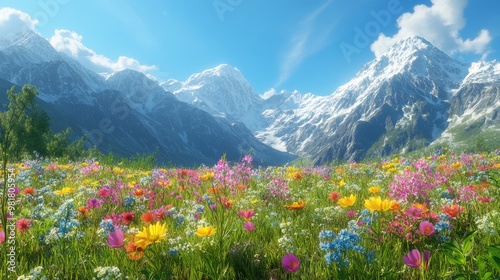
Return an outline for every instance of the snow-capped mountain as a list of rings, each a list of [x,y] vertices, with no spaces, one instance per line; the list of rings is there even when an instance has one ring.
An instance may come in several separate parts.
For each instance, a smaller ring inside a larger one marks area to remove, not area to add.
[[[228,160],[238,160],[251,150],[256,163],[264,165],[280,165],[292,160],[294,156],[273,149],[263,144],[242,124],[213,116],[179,100],[143,74],[132,70],[125,70],[105,78],[89,70],[64,54],[56,52],[47,41],[31,30],[0,41],[0,80],[5,87],[0,90],[5,91],[13,84],[20,86],[28,83],[36,86],[40,94],[38,102],[51,118],[51,125],[56,131],[72,126],[76,138],[86,134],[90,145],[95,145],[105,152],[110,151],[127,156],[132,156],[138,153],[152,153],[157,151],[160,162],[192,166],[203,164],[214,164],[225,154]]]
[[[381,56],[366,64],[351,81],[340,87],[329,96],[323,97],[295,92],[269,92],[259,98],[253,89],[248,90],[248,82],[239,75],[236,80],[230,77],[220,78],[225,74],[209,75],[221,68],[230,68],[225,65],[196,74],[185,82],[169,83],[175,88],[174,93],[179,99],[192,104],[204,104],[200,108],[212,114],[225,115],[245,123],[259,139],[275,148],[302,156],[316,163],[321,163],[333,160],[358,160],[367,156],[377,156],[413,150],[430,144],[448,134],[442,132],[456,126],[458,117],[473,114],[493,121],[498,118],[498,96],[492,84],[500,84],[498,62],[480,62],[469,65],[454,60],[421,37],[413,37],[399,42]],[[224,102],[224,96],[231,100],[240,94],[245,98],[247,107],[234,105],[238,110],[224,110],[224,106],[212,106],[217,102]],[[241,114],[250,108],[253,118],[246,118]],[[218,94],[207,94],[203,87],[216,90]]]
[[[8,38],[0,38],[0,90],[6,90],[11,83],[19,85],[32,83],[40,90],[40,104],[52,117],[53,127],[59,130],[69,126],[79,135],[88,134],[90,143],[106,151],[112,151],[125,155],[158,151],[159,160],[185,165],[212,164],[224,154],[230,160],[236,160],[251,149],[257,162],[264,164],[282,164],[294,158],[289,152],[318,164],[334,160],[353,160],[414,150],[434,144],[466,142],[480,134],[500,142],[500,63],[482,61],[467,65],[454,60],[422,38],[415,37],[400,41],[381,56],[366,64],[352,79],[328,96],[318,96],[291,91],[269,91],[260,96],[237,68],[224,64],[192,75],[185,81],[170,80],[160,83],[132,70],[126,70],[103,77],[89,70],[64,54],[55,51],[45,39],[31,31]]]
[[[215,116],[221,116],[231,120],[242,121],[249,129],[256,130],[263,126],[262,120],[258,118],[263,101],[250,84],[238,69],[227,64],[223,64],[214,68],[206,70],[200,73],[192,74],[186,81],[181,82],[170,80],[161,84],[165,90],[170,91],[180,100],[193,105]]]

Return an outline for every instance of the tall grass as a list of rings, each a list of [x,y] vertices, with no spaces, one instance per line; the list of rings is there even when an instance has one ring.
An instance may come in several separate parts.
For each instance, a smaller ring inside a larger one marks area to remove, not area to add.
[[[216,166],[196,169],[155,168],[148,157],[139,157],[137,162],[118,162],[112,157],[100,162],[92,160],[62,164],[45,159],[30,160],[10,165],[15,171],[18,190],[15,216],[17,221],[29,222],[27,227],[17,226],[15,247],[16,259],[14,272],[3,269],[0,273],[13,279],[148,279],[450,279],[498,279],[500,275],[499,196],[500,153],[480,154],[457,154],[443,152],[420,158],[394,158],[362,163],[349,163],[324,166],[279,167],[261,168],[253,167],[251,156],[244,157],[241,162],[230,164],[222,158]],[[166,224],[167,238],[143,248],[134,248],[137,234],[150,224]],[[417,268],[410,267],[402,258],[414,249],[430,252],[430,261],[422,260]],[[282,265],[282,257],[291,253],[298,257],[301,265],[296,272],[287,272]],[[116,249],[108,245],[108,234],[121,229],[125,234],[123,245]],[[389,207],[378,209],[365,201],[378,196],[389,203]],[[201,227],[214,228],[215,234],[198,234]],[[254,209],[254,215],[246,218],[237,212]],[[130,223],[124,220],[124,213],[134,214]],[[426,225],[433,228],[425,232],[420,228]],[[243,227],[250,222],[254,227]],[[355,201],[347,199],[352,195]]]

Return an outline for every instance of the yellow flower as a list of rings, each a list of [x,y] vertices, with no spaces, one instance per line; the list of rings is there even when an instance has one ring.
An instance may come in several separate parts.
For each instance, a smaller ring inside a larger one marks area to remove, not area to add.
[[[75,188],[65,187],[63,189],[54,191],[56,193],[54,194],[61,195],[65,195],[71,193],[75,190]]]
[[[216,233],[216,229],[214,227],[210,226],[201,226],[203,227],[198,228],[196,232],[196,235],[201,237],[205,237],[214,235]]]
[[[381,187],[377,186],[373,186],[373,187],[368,188],[368,191],[373,194],[379,193],[381,191]]]
[[[215,175],[214,172],[208,172],[200,176],[200,180],[205,181],[212,179],[214,176]]]
[[[166,239],[167,237],[166,235],[167,231],[166,224],[160,224],[160,222],[155,223],[157,224],[151,224],[147,227],[143,227],[143,230],[137,234],[134,238],[134,242],[137,247],[145,248],[149,245],[156,242],[159,242]]]
[[[396,203],[396,201],[387,199],[382,200],[379,195],[378,197],[370,197],[369,199],[365,200],[364,204],[366,208],[372,211],[386,211],[392,209],[392,208]]]
[[[290,210],[295,210],[302,209],[306,206],[307,202],[303,201],[298,201],[294,202],[290,205],[285,205],[285,209],[286,208]]]
[[[343,197],[338,200],[337,204],[342,207],[345,208],[354,205],[354,204],[356,200],[356,196],[353,194],[351,194],[351,195],[347,197]]]

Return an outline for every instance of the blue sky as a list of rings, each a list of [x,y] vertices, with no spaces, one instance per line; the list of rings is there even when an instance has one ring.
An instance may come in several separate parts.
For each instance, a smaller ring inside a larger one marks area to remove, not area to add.
[[[153,75],[161,81],[171,78],[183,81],[192,74],[225,63],[237,67],[260,94],[272,88],[310,92],[319,95],[327,95],[354,76],[363,65],[379,55],[397,40],[415,35],[422,36],[452,56],[464,62],[500,59],[500,21],[496,12],[500,10],[500,0],[386,0],[382,1],[364,0],[351,1],[329,0],[314,1],[296,0],[214,0],[206,1],[184,0],[85,0],[40,0],[34,1],[0,0],[0,7],[14,8],[0,10],[0,33],[10,31],[15,24],[26,24],[46,38],[59,50],[67,53],[99,73],[131,68]],[[12,20],[15,16],[22,17],[21,21]]]

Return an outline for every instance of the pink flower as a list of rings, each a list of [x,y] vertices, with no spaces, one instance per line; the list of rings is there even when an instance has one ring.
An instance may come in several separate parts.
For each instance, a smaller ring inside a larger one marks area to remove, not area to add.
[[[99,195],[97,196],[104,197],[108,197],[110,194],[110,190],[107,188],[103,188],[99,190],[98,190],[97,194]]]
[[[408,255],[403,256],[403,259],[406,264],[410,267],[419,269],[423,267],[426,271],[428,269],[430,257],[430,252],[426,250],[424,253],[423,260],[421,254],[419,250],[418,249],[414,249],[408,253]]]
[[[431,222],[427,221],[422,221],[419,226],[419,228],[418,233],[422,234],[426,236],[428,236],[432,235],[435,231],[434,225]]]
[[[252,210],[244,210],[238,211],[238,215],[245,219],[245,221],[247,221],[248,222],[255,213],[255,211],[251,209]]]
[[[288,272],[297,272],[300,267],[300,260],[292,253],[284,256],[283,255],[282,261],[282,265],[284,269]]]
[[[5,233],[2,231],[0,231],[0,244],[4,243],[5,239]]]
[[[245,230],[249,231],[253,231],[255,229],[255,225],[251,222],[249,221],[245,223],[243,227],[244,227]]]
[[[124,234],[122,230],[120,229],[118,229],[114,231],[110,233],[109,232],[107,245],[113,248],[119,248],[123,246],[124,242]]]

